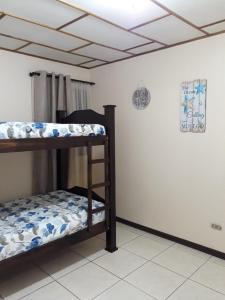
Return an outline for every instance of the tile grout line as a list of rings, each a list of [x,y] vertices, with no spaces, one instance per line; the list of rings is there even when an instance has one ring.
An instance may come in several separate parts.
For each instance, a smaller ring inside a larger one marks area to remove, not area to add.
[[[120,282],[125,282],[140,291],[147,295],[152,297],[157,300],[157,298],[147,293],[143,290],[134,285],[126,280],[127,277],[139,269],[144,266],[149,262],[151,262],[156,265],[160,266],[160,267],[169,271],[181,277],[185,278],[184,282],[177,287],[170,295],[165,298],[165,300],[169,299],[172,295],[184,285],[187,281],[191,281],[196,283],[217,293],[224,296],[222,292],[216,290],[194,280],[192,278],[204,265],[208,263],[213,256],[209,256],[204,263],[201,264],[191,275],[187,277],[165,267],[153,261],[157,257],[161,255],[168,250],[176,245],[178,243],[174,243],[150,259],[148,259],[124,248],[123,247],[127,244],[135,240],[140,237],[148,235],[146,233],[142,234],[136,233],[128,229],[120,227],[122,230],[126,230],[133,233],[137,235],[136,237],[128,241],[121,244],[118,248],[126,251],[138,257],[147,260],[143,264],[135,269],[128,273],[125,277],[121,278],[117,275],[101,266],[96,263],[95,264],[95,260],[107,255],[111,254],[107,252],[92,260],[86,257],[72,249],[69,250],[73,252],[87,260],[84,264],[80,266],[57,278],[55,278],[36,263],[32,261],[32,265],[38,268],[52,279],[52,281],[17,299],[19,300],[22,299],[55,282],[61,286],[62,288],[66,290],[71,294],[81,300],[78,296],[71,291],[59,282],[58,280],[79,269],[91,263],[92,263],[107,272],[111,274],[118,279],[114,284],[107,288],[99,294],[95,296],[91,299],[93,300],[112,288]],[[105,240],[96,236],[96,238],[101,240]],[[152,238],[148,237],[152,240],[158,242]],[[0,297],[4,298],[0,293]],[[197,255],[191,254],[195,256]]]
[[[79,296],[75,294],[69,289],[60,283],[59,281],[55,280],[60,286],[66,290],[71,294],[77,298],[78,300],[82,300]]]
[[[153,298],[156,300],[161,300],[159,299],[154,296],[153,296],[140,288],[132,283],[127,281],[128,280],[121,280],[128,284],[140,291],[144,293],[144,294]]]
[[[171,245],[165,249],[161,252],[157,254],[150,259],[151,262],[153,262],[153,258],[154,259],[164,253],[175,245],[177,244],[175,243]]]
[[[98,257],[94,258],[95,259],[90,259],[87,257],[79,253],[74,249],[70,249],[71,251],[78,255],[79,255],[84,258],[88,260],[88,262],[92,262],[97,259],[106,255],[110,254],[111,253],[106,250],[104,249],[97,250],[99,251],[104,250],[107,252],[105,253],[104,253]],[[100,240],[102,240],[101,238]]]
[[[144,235],[138,235],[138,236],[127,242],[126,242],[120,246],[119,245],[119,249],[125,250],[134,255],[136,255],[136,256],[146,260],[143,264],[135,269],[128,273],[125,277],[121,278],[117,275],[94,262],[99,258],[110,254],[108,253],[107,253],[97,258],[92,261],[89,262],[91,262],[97,266],[108,272],[119,279],[115,284],[105,290],[100,294],[94,298],[92,299],[94,299],[99,296],[103,293],[111,288],[118,283],[118,282],[123,281],[131,285],[137,289],[143,292],[147,295],[153,297],[157,300],[157,298],[156,298],[150,294],[149,294],[135,286],[136,285],[133,285],[129,282],[126,281],[126,278],[131,274],[139,269],[149,262],[155,263],[151,261],[156,257],[167,251],[169,249],[173,247],[177,243],[174,243],[165,249],[161,252],[156,255],[152,258],[150,260],[136,254],[128,250],[123,248],[124,245],[135,240],[136,239]],[[184,279],[187,278],[179,274],[168,269],[167,270],[172,272],[184,278]],[[155,240],[150,237],[148,237],[152,240],[156,242]],[[161,267],[167,269],[158,264],[155,264]],[[182,285],[188,278],[181,284]],[[99,238],[99,239],[104,240],[104,239]],[[145,233],[144,234],[145,236]]]
[[[177,243],[175,243],[171,245],[167,247],[167,248],[163,250],[159,253],[154,256],[150,259],[135,253],[136,252],[132,252],[132,251],[125,248],[123,248],[123,245],[121,248],[129,252],[130,253],[135,255],[139,257],[149,261],[149,262],[151,261],[156,257],[162,254],[175,245]]]
[[[54,278],[39,266],[38,267],[44,272],[50,276],[51,278],[65,289],[71,293],[72,295],[76,297],[80,300],[83,300],[75,294],[59,282],[58,279],[60,279],[77,270],[83,267],[84,266],[89,264],[92,263],[95,265],[108,272],[118,279],[114,284],[105,290],[101,292],[101,294],[104,293],[104,292],[112,287],[120,281],[121,281],[121,278],[120,278],[116,275],[109,271],[103,268],[95,263],[92,262],[94,261],[88,261],[88,262],[81,266],[67,273],[68,274],[63,275],[56,279]],[[95,297],[95,298],[99,296],[100,294]]]
[[[87,261],[87,262],[80,266],[72,270],[65,274],[60,276],[57,278],[55,278],[41,267],[42,266],[38,266],[41,270],[47,274],[56,281],[59,279],[60,279],[79,269],[84,266],[90,263],[90,261]]]
[[[67,288],[64,286],[54,278],[51,276],[53,275],[48,274],[41,266],[34,264],[34,265],[40,269],[40,270],[53,279],[53,281],[50,283],[55,282],[57,283],[71,294],[80,300],[83,300],[79,298],[81,297],[79,297]],[[38,289],[38,290],[42,288],[42,287]],[[81,265],[80,267],[82,267]],[[30,294],[32,294],[31,292]],[[19,298],[18,300],[20,300]]]
[[[27,292],[29,293],[25,295],[16,299],[16,300],[20,300],[23,299],[28,296],[31,295],[37,291],[53,283],[54,281],[54,280],[50,282],[46,284],[45,284],[42,286],[38,288],[31,292]],[[4,297],[3,299],[5,299]]]
[[[107,288],[99,294],[95,296],[93,296],[95,297],[90,299],[93,300],[97,298],[101,295],[104,294],[104,293],[112,288],[117,284],[123,280],[118,280],[120,281],[117,281],[111,286]]]
[[[207,260],[206,258],[206,261],[199,266],[191,275],[187,277],[185,281],[170,294],[165,300],[169,299],[175,292],[189,280],[190,280],[191,277],[201,268],[210,260],[211,256],[209,256]]]
[[[108,270],[107,270],[100,266],[95,263],[94,264],[94,260],[89,260],[85,257],[79,254],[81,256],[87,259],[88,261],[87,263],[83,265],[68,273],[67,274],[60,277],[57,279],[60,279],[69,274],[72,273],[72,272],[77,270],[88,264],[92,263],[98,267],[99,267],[105,271],[106,271],[118,279],[114,284],[103,291],[99,294],[97,295],[93,298],[91,299],[94,299],[102,294],[106,291],[113,287],[115,285],[122,280],[120,279],[122,278],[120,278],[116,275]],[[75,294],[74,294],[64,286],[56,279],[55,281],[58,283],[67,290],[75,296],[80,300],[83,300],[81,299]],[[108,254],[110,253],[107,253],[103,255],[99,257],[99,258]],[[96,259],[98,259],[97,257]]]
[[[123,246],[128,243],[129,243],[142,236],[142,235],[137,234],[133,232],[132,233],[137,235],[137,236],[133,238],[128,241],[122,243],[121,242],[119,246],[117,243],[117,247],[123,248],[121,247]],[[96,238],[100,239],[105,241],[105,239],[101,238],[96,236]],[[122,229],[130,232],[131,232],[131,231],[124,229]]]
[[[136,271],[148,263],[151,262],[151,259],[148,259],[141,256],[135,254],[135,255],[146,260],[146,262],[145,262],[140,266],[134,270],[128,273],[123,279],[125,279],[134,272]],[[170,248],[171,247],[173,246],[171,246],[167,248],[168,249],[162,250],[164,251],[160,253],[162,253]],[[132,254],[134,254],[133,252],[127,251],[130,252]]]
[[[215,292],[223,296],[225,296],[225,293],[223,293],[210,287],[199,282],[190,278],[189,280],[195,283],[196,283],[201,286],[211,290],[214,292]]]
[[[189,280],[191,280],[190,278],[203,266],[209,261],[212,256],[209,256],[207,260],[203,263],[188,277],[185,276],[171,270],[170,269],[163,266],[159,264],[154,262],[153,259],[154,259],[159,256],[165,252],[169,249],[175,246],[178,243],[173,243],[172,245],[165,249],[161,252],[159,253],[149,260],[147,258],[147,260],[143,265],[131,272],[126,276],[122,280],[128,283],[130,283],[126,281],[126,279],[127,277],[134,272],[149,262],[151,262],[154,264],[158,265],[158,266],[163,268],[179,276],[184,278],[185,279],[183,283],[176,288],[166,299],[167,299],[174,293]],[[136,253],[131,252],[131,253],[136,255]],[[152,297],[154,297],[150,294],[147,295],[149,295]],[[139,256],[142,258],[145,258],[141,256]],[[133,286],[137,288],[134,284]],[[195,256],[197,255],[191,254]],[[140,289],[142,292],[144,291]],[[128,252],[130,252],[129,249]],[[154,240],[153,238],[152,240]]]

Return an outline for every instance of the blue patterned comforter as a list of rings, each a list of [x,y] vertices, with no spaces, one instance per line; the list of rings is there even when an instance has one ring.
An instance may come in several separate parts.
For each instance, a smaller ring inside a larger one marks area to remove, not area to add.
[[[0,205],[0,261],[5,259],[27,251],[62,237],[79,231],[87,227],[87,209],[88,201],[86,197],[73,194],[62,190],[58,190],[50,193],[14,200]],[[104,211],[93,214],[93,224],[104,221],[105,217],[105,212]],[[92,209],[104,206],[103,204],[92,199]]]
[[[104,126],[97,124],[61,124],[55,123],[21,122],[0,122],[0,139],[12,139],[33,138],[37,138],[60,137],[86,136],[94,135],[92,136],[102,135],[106,134]]]

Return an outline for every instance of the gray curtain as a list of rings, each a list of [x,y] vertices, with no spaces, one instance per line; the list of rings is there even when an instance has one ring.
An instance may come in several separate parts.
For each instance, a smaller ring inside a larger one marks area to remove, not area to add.
[[[53,72],[51,77],[47,77],[47,72],[41,71],[39,76],[34,76],[33,83],[34,114],[34,122],[56,122],[56,116],[57,110],[63,111],[67,111],[67,104],[72,101],[71,86],[71,81],[69,76],[67,76],[65,81],[63,75],[59,75],[58,79]],[[33,153],[33,165],[32,190],[33,194],[44,193],[56,189],[57,182],[56,173],[56,151],[44,151],[37,151]]]
[[[86,149],[84,148],[75,148],[70,150],[70,155],[69,176],[69,180],[68,184],[71,188],[72,187],[76,185],[86,187],[87,183],[87,175],[86,177],[87,164]],[[72,100],[71,104],[72,104],[68,109],[69,114],[75,110],[81,110],[86,109],[90,106],[91,96],[91,89],[90,85],[85,84],[76,82],[72,82],[71,84],[72,94]]]
[[[51,77],[47,77],[47,72],[41,71],[39,76],[34,76],[33,81],[34,116],[34,121],[39,122],[56,122],[56,115],[57,111],[66,111],[68,115],[75,110],[87,108],[91,93],[89,85],[71,81],[70,76],[66,76],[64,81],[64,76],[60,74],[58,79],[53,72]],[[33,153],[33,179],[32,190],[33,194],[43,193],[54,190],[57,188],[56,151],[47,151],[37,151]],[[85,159],[84,150],[78,150],[72,149],[70,152],[69,185],[78,185],[85,186],[85,178],[86,173],[83,169],[85,166]]]

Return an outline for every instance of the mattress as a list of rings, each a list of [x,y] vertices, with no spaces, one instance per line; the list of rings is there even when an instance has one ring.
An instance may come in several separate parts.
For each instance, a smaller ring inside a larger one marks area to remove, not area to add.
[[[92,136],[104,135],[106,134],[104,126],[97,124],[65,124],[53,123],[31,122],[0,122],[0,139],[11,139],[34,138],[45,138],[54,137],[52,138],[61,137],[88,136]]]
[[[87,198],[61,190],[56,191],[27,198],[22,198],[4,203],[0,205],[0,261],[5,259],[30,250],[65,236],[79,231],[83,229],[87,228],[87,210],[88,202]],[[102,211],[97,213],[93,214],[93,224],[96,224],[105,220],[105,212]],[[92,200],[92,205],[93,209],[104,206],[105,205],[95,200]]]

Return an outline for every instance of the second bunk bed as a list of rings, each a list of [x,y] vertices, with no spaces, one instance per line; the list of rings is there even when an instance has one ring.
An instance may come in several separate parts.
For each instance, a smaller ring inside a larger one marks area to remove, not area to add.
[[[58,117],[58,124],[28,123],[0,123],[0,153],[57,149],[57,190],[47,193],[15,200],[0,204],[0,267],[6,267],[10,264],[27,257],[32,259],[41,249],[50,247],[58,243],[77,242],[87,239],[101,233],[106,232],[106,250],[110,252],[116,251],[116,219],[115,196],[115,105],[106,105],[104,116],[92,110],[86,110],[76,111],[67,116],[59,112]],[[87,188],[79,187],[67,188],[69,162],[67,149],[75,147],[87,147]],[[99,163],[104,164],[105,178],[103,182],[93,184],[92,175],[92,166]],[[92,146],[104,145],[104,159],[92,159]],[[94,190],[103,186],[105,190],[105,198],[100,197]],[[30,126],[31,130],[27,130]]]

